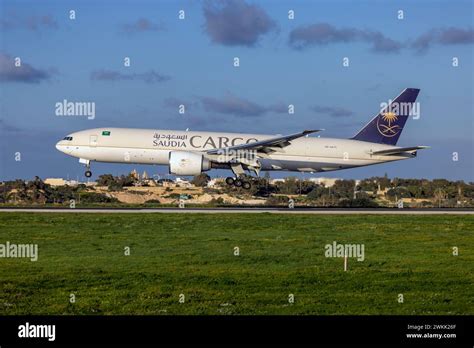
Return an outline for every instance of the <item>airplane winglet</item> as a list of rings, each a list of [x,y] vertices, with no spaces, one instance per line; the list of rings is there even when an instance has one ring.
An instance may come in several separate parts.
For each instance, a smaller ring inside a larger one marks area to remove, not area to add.
[[[305,130],[301,133],[304,135],[310,134],[326,130],[324,129],[316,129],[312,130]]]

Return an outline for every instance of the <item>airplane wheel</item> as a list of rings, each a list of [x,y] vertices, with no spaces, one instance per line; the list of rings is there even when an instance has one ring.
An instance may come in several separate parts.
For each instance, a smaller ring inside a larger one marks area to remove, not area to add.
[[[251,187],[251,183],[249,182],[243,182],[242,185],[243,188],[247,190],[249,190]]]
[[[236,179],[235,181],[234,179],[234,186],[239,187],[243,186],[242,185],[242,181],[240,179]]]
[[[85,176],[89,178],[90,177],[92,176],[92,172],[88,170],[85,172]]]
[[[230,185],[234,185],[235,179],[232,177],[227,177],[225,180],[226,184]]]

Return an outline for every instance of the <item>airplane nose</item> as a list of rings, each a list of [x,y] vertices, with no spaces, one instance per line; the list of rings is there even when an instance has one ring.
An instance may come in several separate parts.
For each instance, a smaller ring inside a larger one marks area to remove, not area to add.
[[[58,142],[57,142],[55,146],[57,150],[61,152],[65,152],[65,145],[60,143],[62,142],[60,141]]]

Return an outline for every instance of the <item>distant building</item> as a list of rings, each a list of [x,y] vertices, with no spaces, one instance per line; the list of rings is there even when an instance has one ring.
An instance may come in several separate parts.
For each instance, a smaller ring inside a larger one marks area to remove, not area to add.
[[[157,186],[157,182],[154,180],[150,178],[146,179],[142,179],[142,184],[144,184],[150,186]]]
[[[323,185],[326,187],[332,187],[338,179],[339,180],[343,180],[339,178],[308,178],[307,180],[311,182],[315,183],[319,185]],[[287,179],[283,178],[278,178],[276,179],[270,179],[270,184],[282,183],[283,182]]]
[[[46,178],[44,181],[45,184],[48,184],[52,186],[66,186],[64,185],[71,186],[76,186],[81,183],[75,180],[66,180],[62,178]]]
[[[210,180],[209,180],[207,184],[207,187],[211,188],[215,188],[220,186],[220,184],[224,182],[224,178],[214,178]]]
[[[334,186],[335,182],[338,180],[343,180],[339,178],[309,178],[308,180],[315,183],[319,185],[323,185],[326,187],[330,187]]]
[[[275,184],[280,182],[284,182],[286,180],[283,178],[280,178],[276,179],[270,179],[270,184]]]
[[[164,178],[156,180],[156,182],[158,186],[169,187],[174,187],[176,186],[174,182],[170,179],[166,178]]]
[[[133,169],[131,173],[130,174],[131,176],[137,180],[141,179],[140,178],[140,176],[139,173],[135,170],[137,169]]]
[[[66,181],[64,179],[60,178],[46,178],[44,181],[45,184],[48,184],[52,186],[64,186]]]
[[[194,186],[187,180],[184,180],[178,177],[175,180],[175,184],[176,182],[177,186],[182,187],[190,187]]]

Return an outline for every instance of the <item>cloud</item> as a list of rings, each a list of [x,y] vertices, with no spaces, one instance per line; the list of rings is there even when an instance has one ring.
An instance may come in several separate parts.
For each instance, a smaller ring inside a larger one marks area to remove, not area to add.
[[[153,32],[163,31],[165,28],[163,24],[155,24],[149,21],[148,19],[144,18],[139,18],[138,20],[132,23],[122,25],[121,28],[123,32],[131,34],[135,33],[146,32]]]
[[[221,44],[227,46],[245,46],[250,47],[255,46],[261,36],[276,28],[276,24],[267,14],[262,8],[256,5],[251,5],[242,0],[225,0],[218,2],[213,2],[209,1],[205,2],[203,8],[205,20],[205,31],[214,43]]]
[[[233,115],[239,117],[259,117],[269,112],[282,113],[288,113],[288,106],[286,106],[282,103],[275,104],[267,107],[248,100],[243,98],[237,97],[231,94],[228,94],[220,99],[211,97],[199,97],[205,111]]]
[[[164,99],[163,104],[165,107],[178,110],[179,105],[184,105],[187,111],[190,107],[194,107],[197,106],[197,102],[189,102],[183,99],[176,98],[172,97]]]
[[[343,108],[337,107],[332,107],[315,105],[310,108],[313,111],[319,113],[325,114],[335,118],[352,116],[354,113],[351,111]]]
[[[20,132],[23,131],[19,128],[4,121],[5,120],[0,119],[0,130],[4,131],[5,132]]]
[[[150,84],[163,82],[167,81],[171,79],[171,77],[158,73],[153,70],[147,72],[141,73],[129,73],[127,74],[116,71],[103,69],[101,70],[93,71],[91,74],[91,79],[99,81],[124,81],[128,80],[133,81],[142,81]]]
[[[50,15],[37,15],[26,17],[20,17],[14,14],[10,14],[6,19],[5,17],[0,20],[0,28],[3,30],[24,29],[32,31],[38,31],[42,29],[51,29],[55,30],[59,27],[56,20]]]
[[[464,29],[452,27],[448,27],[450,28],[433,29],[419,36],[416,40],[412,42],[411,46],[416,52],[421,53],[425,53],[433,44],[445,45],[466,44],[470,44],[474,43],[474,29]]]
[[[201,102],[205,110],[211,112],[215,112],[225,114],[230,114],[236,116],[247,117],[251,117],[263,115],[267,111],[266,108],[253,102],[240,98],[236,97],[232,95],[227,95],[222,99],[218,99],[210,97],[202,97]]]
[[[22,62],[20,67],[15,66],[14,58],[9,55],[5,53],[0,53],[0,81],[9,82],[37,83],[39,83],[44,80],[49,80],[52,76],[55,71],[51,69],[45,70],[35,68],[29,64]]]
[[[433,44],[444,45],[467,44],[474,44],[474,30],[451,27],[438,29],[433,29],[421,34],[418,38],[411,42],[407,41],[403,42],[397,41],[386,36],[378,31],[366,30],[362,30],[354,28],[337,28],[330,24],[326,23],[319,23],[300,27],[291,31],[289,37],[289,44],[293,49],[302,50],[312,46],[320,46],[338,43],[366,42],[372,45],[372,51],[379,53],[398,53],[402,48],[409,47],[420,53],[425,53]]]
[[[372,48],[374,52],[381,53],[398,53],[402,49],[404,45],[399,42],[384,36],[382,33],[375,31],[367,31],[369,32],[364,32],[360,35],[362,40],[369,42],[373,45]]]
[[[403,46],[403,44],[387,37],[377,31],[361,30],[354,28],[345,28],[339,29],[327,23],[319,23],[310,25],[299,27],[290,32],[289,43],[292,48],[301,50],[311,46],[319,46],[337,43],[347,43],[361,41],[372,44],[372,51],[379,53],[398,53]]]
[[[474,43],[474,29],[463,29],[451,27],[446,29],[441,30],[439,34],[438,40],[440,44],[470,44]]]
[[[275,104],[268,107],[267,110],[268,111],[282,114],[287,113],[288,113],[288,105],[285,104],[281,102],[276,104]]]

